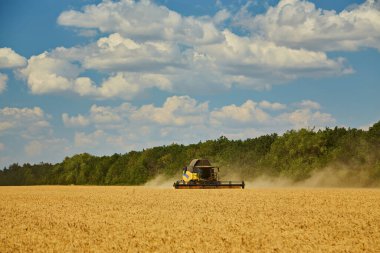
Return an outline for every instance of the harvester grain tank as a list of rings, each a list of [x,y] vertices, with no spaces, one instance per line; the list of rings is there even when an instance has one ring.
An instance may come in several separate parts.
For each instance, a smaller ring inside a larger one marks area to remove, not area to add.
[[[184,168],[182,174],[182,180],[177,181],[172,185],[176,189],[212,189],[235,188],[239,188],[244,189],[245,185],[244,181],[219,181],[219,167],[212,166],[208,160],[204,159],[195,159],[191,161],[190,165]]]

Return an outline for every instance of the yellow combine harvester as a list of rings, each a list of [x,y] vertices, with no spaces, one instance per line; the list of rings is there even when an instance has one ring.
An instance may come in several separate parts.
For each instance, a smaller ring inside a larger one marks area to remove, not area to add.
[[[240,188],[244,189],[245,185],[244,181],[219,181],[219,168],[211,165],[209,161],[205,159],[195,159],[191,161],[190,165],[184,168],[182,175],[182,180],[177,181],[172,185],[176,189],[212,189],[235,188]]]

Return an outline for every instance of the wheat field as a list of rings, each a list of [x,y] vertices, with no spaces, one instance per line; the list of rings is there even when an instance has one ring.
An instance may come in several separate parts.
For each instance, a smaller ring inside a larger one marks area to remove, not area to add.
[[[0,252],[217,252],[380,252],[380,190],[370,189],[280,189],[188,190],[160,189],[143,187],[101,186],[34,186],[30,187],[0,187]]]

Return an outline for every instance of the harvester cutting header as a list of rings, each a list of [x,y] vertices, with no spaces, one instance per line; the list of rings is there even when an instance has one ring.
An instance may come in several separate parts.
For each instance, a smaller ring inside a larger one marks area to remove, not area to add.
[[[245,185],[244,181],[219,181],[219,167],[212,166],[208,160],[204,159],[193,159],[188,167],[183,168],[182,179],[175,182],[172,186],[176,189],[212,189],[235,188],[240,188],[244,189]]]

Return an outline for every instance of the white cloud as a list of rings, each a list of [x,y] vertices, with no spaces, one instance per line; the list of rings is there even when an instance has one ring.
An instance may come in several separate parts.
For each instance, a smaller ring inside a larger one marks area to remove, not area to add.
[[[228,19],[231,18],[231,14],[228,10],[224,9],[222,9],[216,13],[213,18],[213,22],[216,24],[219,24],[224,22]]]
[[[45,52],[41,54],[30,58],[26,67],[17,72],[24,78],[25,78],[32,93],[39,94],[68,91],[77,93],[81,96],[89,96],[102,99],[113,98],[120,98],[128,100],[132,99],[146,89],[155,87],[163,90],[170,91],[172,87],[171,81],[164,75],[156,72],[166,66],[178,64],[176,61],[182,57],[176,57],[175,51],[168,43],[155,43],[151,42],[138,44],[129,39],[125,39],[117,34],[113,34],[108,37],[99,39],[98,42],[80,48],[76,47],[67,49],[61,47],[49,52]],[[98,85],[92,81],[89,77],[80,76],[80,73],[88,69],[95,69],[99,71],[106,71],[109,76]]]
[[[380,1],[368,0],[363,3],[352,8],[346,9],[338,13],[333,10],[325,10],[319,9],[312,3],[308,1],[294,0],[282,0],[276,6],[270,7],[264,14],[253,16],[246,12],[238,14],[236,21],[237,24],[250,30],[253,35],[258,35],[277,44],[295,48],[305,48],[310,50],[327,51],[356,50],[365,47],[372,47],[380,50]]]
[[[97,96],[98,92],[97,88],[90,78],[86,77],[78,77],[74,82],[73,91],[77,93],[81,96]]]
[[[140,150],[140,149],[164,144],[164,142],[158,142],[155,140],[149,139],[151,135],[147,139],[144,135],[149,134],[150,130],[147,130],[147,127],[143,127],[136,129],[133,133],[117,132],[113,132],[108,129],[103,130],[99,129],[93,131],[87,132],[76,132],[74,138],[74,144],[72,148],[72,152],[78,153],[87,152],[94,154],[101,155],[119,153],[124,153],[128,151],[135,150]]]
[[[121,113],[128,111],[127,107],[128,109],[129,104],[125,103],[120,106],[116,108],[109,107],[103,106],[92,105],[90,111],[91,115],[91,122],[98,124],[109,123],[111,124],[116,122],[120,122],[122,120],[121,116],[122,117]]]
[[[53,137],[44,137],[46,138],[32,140],[28,142],[24,145],[24,151],[27,156],[27,162],[39,162],[44,161],[46,162],[54,160],[57,161],[58,159],[62,160],[64,155],[69,153],[69,149],[68,145],[67,140]]]
[[[15,125],[11,122],[0,122],[0,133],[4,131],[13,127]]]
[[[112,76],[104,82],[100,88],[99,89],[99,93],[106,97],[110,98],[111,97],[120,96],[121,92],[123,94],[122,96],[127,98],[131,98],[135,96],[139,91],[139,85],[136,83],[129,82],[126,78],[125,80],[123,73],[119,73],[114,76]]]
[[[160,107],[156,107],[152,104],[144,105],[139,108],[135,107],[128,103],[124,103],[116,107],[92,105],[88,116],[79,115],[70,117],[66,112],[62,116],[62,120],[66,126],[82,126],[90,124],[103,128],[115,128],[121,125],[125,128],[130,124],[133,125],[135,121],[138,124],[154,124],[164,126],[179,126],[203,124],[208,121],[207,117],[208,109],[208,103],[199,103],[194,99],[187,96],[174,96],[166,99],[165,103]]]
[[[25,66],[26,62],[26,59],[18,54],[10,48],[0,48],[0,68],[16,68]]]
[[[268,101],[264,100],[259,103],[259,106],[264,109],[277,110],[281,110],[286,109],[287,106],[285,104],[277,103],[278,102],[272,103]]]
[[[0,135],[13,140],[16,144],[6,142],[8,152],[13,152],[20,156],[20,148],[14,148],[18,145],[23,145],[25,156],[13,157],[4,161],[9,164],[14,161],[33,162],[62,160],[63,156],[83,152],[88,152],[99,155],[118,153],[177,142],[185,144],[194,143],[202,140],[218,138],[222,135],[232,138],[250,138],[273,132],[281,133],[289,129],[297,129],[303,127],[314,127],[318,128],[335,125],[335,120],[331,114],[320,111],[320,105],[316,102],[308,100],[290,104],[283,104],[276,102],[248,100],[239,105],[230,104],[210,109],[207,102],[198,101],[188,96],[175,96],[167,98],[162,105],[148,105],[134,106],[129,103],[123,103],[117,106],[92,105],[89,109],[88,113],[75,115],[62,114],[62,122],[66,127],[82,129],[74,132],[73,140],[69,141],[55,136],[48,121],[49,117],[40,107],[28,108],[4,108],[0,110]],[[315,104],[319,105],[318,109]]]
[[[221,73],[226,73],[225,79],[228,82],[250,87],[264,87],[269,84],[280,83],[286,81],[293,80],[302,76],[308,76],[319,77],[331,75],[337,75],[345,73],[350,73],[352,70],[344,66],[344,59],[329,59],[325,53],[310,51],[302,49],[293,49],[282,46],[277,46],[275,43],[259,39],[239,36],[226,29],[223,33],[225,39],[222,43],[202,46],[198,47],[198,51],[210,58],[212,63],[214,63]]]
[[[316,109],[317,110],[321,108],[320,104],[314,101],[308,100],[304,100],[297,104],[297,105],[302,108]]]
[[[32,93],[39,94],[54,92],[71,92],[98,99],[115,99],[132,100],[149,90],[158,89],[169,93],[194,95],[200,92],[208,93],[228,89],[233,86],[257,89],[269,89],[273,85],[285,83],[301,77],[321,77],[346,74],[354,72],[343,58],[330,59],[324,52],[292,47],[278,43],[265,36],[248,35],[242,36],[223,28],[224,21],[231,18],[231,13],[225,9],[220,10],[215,16],[185,17],[163,6],[159,6],[148,1],[105,1],[97,5],[86,5],[82,11],[71,10],[62,13],[58,19],[58,24],[76,27],[82,31],[98,29],[105,36],[90,44],[68,48],[60,47],[30,58],[27,67],[19,72],[25,78]],[[87,76],[88,70],[97,72],[102,78],[91,80],[92,76]],[[300,2],[293,0],[294,5]]]
[[[43,161],[48,162],[56,162],[63,159],[62,158],[66,155],[70,154],[69,144],[65,139],[54,137],[53,127],[50,124],[51,116],[47,114],[39,107],[27,107],[23,108],[11,107],[0,108],[0,137],[3,145],[0,149],[4,149],[7,157],[2,156],[0,159],[0,166],[7,166],[12,163],[16,162],[21,163],[35,163]]]
[[[196,44],[211,43],[220,39],[220,34],[212,22],[210,18],[183,17],[178,13],[171,10],[164,6],[159,6],[149,1],[121,1],[117,2],[105,1],[97,5],[89,5],[85,7],[82,12],[73,10],[63,12],[58,18],[58,23],[61,25],[70,26],[85,29],[97,29],[103,33],[113,33],[117,32],[127,37],[139,40],[155,40],[176,41],[187,44]],[[215,17],[219,20],[227,17],[225,13],[221,13]]]
[[[34,164],[32,163],[49,162],[54,162],[54,163],[62,161],[63,158],[68,155],[73,155],[72,150],[67,140],[53,137],[48,135],[40,136],[35,136],[35,139],[20,139],[17,133],[9,136],[12,140],[11,142],[7,142],[5,152],[6,156],[0,156],[0,167],[8,166],[11,164],[16,163],[20,164],[27,163]]]
[[[100,86],[97,86],[90,78],[86,77],[80,77],[75,80],[74,85],[72,90],[82,96],[90,96],[101,99],[114,98],[121,98],[126,100],[130,100],[134,98],[138,95],[142,93],[145,89],[150,88],[156,87],[162,90],[171,90],[171,85],[170,81],[166,79],[166,77],[159,74],[141,74],[135,73],[117,72],[102,82]]]
[[[62,120],[65,126],[72,127],[80,126],[81,127],[86,126],[89,124],[89,120],[87,119],[83,116],[79,114],[78,116],[74,117],[69,117],[67,113],[63,113],[65,114],[62,114]]]
[[[286,82],[304,76],[310,76],[317,77],[344,74],[350,72],[342,59],[331,60],[323,52],[314,52],[301,49],[297,50],[277,46],[273,43],[239,36],[225,29],[222,34],[223,38],[222,42],[209,45],[203,45],[181,50],[177,44],[166,42],[138,42],[123,37],[119,34],[112,34],[86,46],[70,48],[60,48],[32,57],[28,60],[28,66],[20,71],[21,75],[25,77],[32,92],[38,94],[51,92],[68,91],[74,92],[82,96],[88,96],[103,99],[119,98],[127,100],[132,100],[148,89],[156,88],[168,92],[195,94],[200,91],[209,92],[226,89],[234,85],[258,89],[267,88],[274,84]],[[86,70],[95,70],[104,74],[108,75],[101,83],[97,84],[88,77],[80,75]]]
[[[312,109],[308,108],[306,109],[298,109],[294,111],[289,113],[285,113],[279,116],[278,119],[284,124],[285,122],[289,122],[291,126],[295,129],[311,127],[322,128],[333,125],[336,122],[332,115],[327,113],[323,113],[319,111],[313,111]]]
[[[8,76],[6,74],[0,73],[0,94],[5,90],[7,86]]]
[[[330,114],[321,112],[319,103],[309,100],[304,100],[299,103],[295,103],[302,108],[293,110],[288,105],[277,103],[271,103],[267,101],[262,101],[258,103],[248,100],[240,106],[234,105],[228,105],[210,112],[210,121],[212,126],[222,127],[227,135],[232,136],[241,136],[242,133],[250,133],[254,132],[263,134],[270,132],[282,132],[289,129],[297,129],[311,127],[321,128],[335,124],[335,118]],[[273,110],[288,110],[279,114],[272,113]],[[241,133],[233,129],[240,129]],[[266,109],[270,111],[265,111]]]
[[[162,107],[156,107],[152,105],[145,105],[139,108],[139,109],[132,113],[131,118],[133,120],[152,122],[162,125],[169,125],[178,126],[191,125],[204,124],[206,120],[204,116],[208,110],[208,103],[199,103],[195,100],[187,96],[174,96],[166,99],[166,100]]]
[[[42,109],[38,107],[30,108],[14,108],[6,107],[1,109],[0,110],[0,134],[6,134],[10,132],[16,133],[26,138],[31,138],[35,135],[43,132],[50,128],[50,124],[47,120],[48,116],[44,113]]]
[[[59,47],[55,49],[30,58],[26,67],[19,72],[25,78],[32,93],[39,94],[54,92],[73,92],[79,95],[101,99],[115,99],[132,100],[148,91],[158,89],[169,93],[194,95],[200,92],[207,93],[227,90],[232,87],[242,87],[256,89],[270,89],[273,85],[285,83],[303,77],[319,78],[353,73],[353,69],[349,67],[344,58],[329,58],[322,48],[304,45],[303,36],[290,35],[298,29],[309,31],[309,27],[304,27],[309,21],[313,25],[323,21],[327,27],[331,17],[350,15],[362,11],[371,16],[368,24],[371,30],[376,23],[377,4],[368,2],[352,10],[333,14],[316,9],[312,3],[295,0],[283,0],[276,7],[271,7],[264,14],[251,17],[246,12],[241,25],[252,28],[251,33],[244,36],[236,34],[227,28],[223,28],[224,21],[231,18],[231,13],[224,8],[214,16],[186,17],[167,8],[147,1],[105,1],[97,5],[86,5],[82,11],[71,10],[62,13],[58,19],[58,24],[76,27],[82,31],[96,29],[105,35],[96,41],[85,45],[68,48]],[[300,39],[299,46],[277,40],[275,36],[281,34],[281,28],[294,23],[297,27],[280,38]],[[95,79],[86,74],[94,71],[102,77]],[[293,15],[294,11],[302,13],[310,13],[310,15]],[[321,31],[330,40],[329,32]],[[280,12],[284,8],[288,8],[287,12]],[[298,8],[289,9],[291,5]]]
[[[171,42],[163,41],[156,41],[138,42],[126,37],[122,37],[118,32],[105,37],[101,38],[95,43],[86,48],[87,51],[91,52],[91,55],[85,55],[83,62],[83,66],[87,69],[122,71],[136,72],[143,71],[155,71],[170,66],[181,65],[181,55],[178,45]]]
[[[65,112],[63,118],[64,123],[66,119],[66,126],[74,127],[77,126],[77,127],[87,125],[93,125],[96,127],[105,128],[109,128],[111,129],[117,127],[121,124],[125,123],[128,119],[132,112],[136,110],[136,107],[131,106],[129,103],[124,103],[116,107],[106,106],[100,106],[95,104],[91,106],[88,116],[84,116],[80,115],[73,117],[68,116]],[[77,124],[70,124],[69,126],[67,121],[73,121]],[[82,124],[78,124],[79,119]]]
[[[6,107],[2,109],[0,109],[0,116],[13,116],[19,119],[26,117],[34,117],[39,118],[44,116],[44,113],[42,109],[38,107],[30,108],[12,108]]]
[[[256,103],[251,100],[248,100],[240,106],[233,105],[223,106],[222,108],[215,110],[211,112],[211,121],[213,125],[225,125],[233,127],[241,127],[241,124],[246,124],[248,123],[252,125],[258,125],[266,122],[271,119],[269,115],[261,109],[257,107],[257,103]]]
[[[99,140],[102,138],[104,138],[105,134],[102,130],[96,130],[95,132],[88,134],[87,134],[83,132],[77,132],[75,135],[74,142],[75,140],[75,145],[78,146],[86,147],[90,148],[95,146],[95,147],[99,144]]]
[[[208,132],[208,107],[207,103],[200,103],[193,99],[187,96],[174,96],[167,99],[162,106],[146,105],[139,107],[135,107],[128,103],[123,103],[117,107],[95,105],[91,106],[89,113],[85,118],[97,129],[88,133],[83,131],[75,134],[74,142],[77,149],[83,152],[90,150],[95,153],[100,154],[118,152],[125,150],[138,149],[160,145],[167,144],[167,142],[175,142],[188,143],[212,137],[218,137]]]
[[[95,130],[76,132],[75,137],[75,146],[83,152],[89,150],[101,154],[101,151],[107,153],[117,152],[117,150],[129,150],[133,148],[138,149],[175,142],[180,143],[192,143],[202,140],[216,138],[222,135],[232,138],[246,138],[274,132],[281,133],[289,129],[298,129],[304,127],[311,127],[322,128],[336,123],[332,115],[315,108],[308,108],[304,107],[294,109],[293,104],[287,105],[274,102],[263,101],[257,102],[248,100],[240,105],[228,105],[210,110],[207,102],[200,102],[188,96],[174,96],[168,98],[161,106],[147,105],[136,107],[128,103],[124,103],[116,107],[95,105],[91,107],[87,115],[80,115],[75,117],[65,116],[70,119],[82,118],[94,126]]]
[[[52,55],[47,52],[41,54],[36,56],[32,56],[28,61],[27,67],[19,71],[20,74],[27,79],[28,86],[33,93],[38,94],[42,94],[51,92],[66,91],[72,89],[73,85],[73,79],[77,77],[80,71],[79,67],[65,59],[52,56]]]

